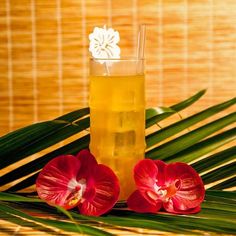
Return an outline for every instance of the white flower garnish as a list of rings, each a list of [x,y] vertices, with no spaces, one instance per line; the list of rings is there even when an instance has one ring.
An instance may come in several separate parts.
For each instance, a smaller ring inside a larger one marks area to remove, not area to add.
[[[120,41],[119,33],[118,31],[114,31],[111,27],[107,29],[105,25],[103,28],[95,27],[93,32],[89,36],[90,43],[89,50],[94,58],[105,59],[113,59],[120,58],[120,49],[118,45],[116,44]]]

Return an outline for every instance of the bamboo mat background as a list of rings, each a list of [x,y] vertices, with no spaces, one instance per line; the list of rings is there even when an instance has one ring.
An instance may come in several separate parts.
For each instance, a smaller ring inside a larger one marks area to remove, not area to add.
[[[88,105],[88,52],[88,36],[94,26],[112,25],[122,33],[132,34],[135,39],[139,24],[147,24],[146,71],[146,87],[147,107],[154,106],[167,106],[182,100],[202,89],[208,88],[207,94],[190,110],[183,112],[183,116],[204,109],[209,106],[231,98],[236,94],[236,0],[0,0],[0,136],[23,126],[36,122],[54,118],[62,114]],[[19,226],[6,220],[0,219],[0,235],[59,235],[65,232],[47,233],[42,232],[39,225],[32,230],[31,225]],[[161,235],[161,233],[141,229],[134,232],[115,229],[110,230],[118,235]],[[124,50],[129,47],[129,42],[126,38],[122,46]]]
[[[0,135],[35,122],[54,118],[59,115],[88,105],[88,49],[88,35],[92,30],[94,26],[113,25],[118,27],[121,32],[126,32],[136,35],[139,23],[148,24],[146,56],[146,86],[147,106],[170,105],[184,99],[203,88],[208,88],[207,95],[192,108],[191,112],[198,111],[218,102],[223,101],[235,95],[236,69],[236,0],[230,0],[107,0],[0,0]],[[129,41],[126,40],[123,47],[129,47]],[[131,24],[131,32],[127,27]]]

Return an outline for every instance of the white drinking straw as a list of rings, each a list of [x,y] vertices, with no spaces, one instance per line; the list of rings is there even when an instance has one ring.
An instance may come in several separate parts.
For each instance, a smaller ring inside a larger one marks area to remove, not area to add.
[[[146,26],[144,25],[140,25],[139,30],[138,41],[137,56],[138,60],[143,59],[144,59],[145,44],[146,32]]]

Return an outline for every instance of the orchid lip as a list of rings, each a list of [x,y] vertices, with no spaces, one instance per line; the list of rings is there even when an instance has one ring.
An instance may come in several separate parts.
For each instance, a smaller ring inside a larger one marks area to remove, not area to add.
[[[68,203],[71,207],[72,206],[84,201],[83,196],[84,193],[86,188],[86,181],[85,179],[81,179],[78,181],[75,179],[71,179],[69,183],[68,184],[68,189],[70,192],[70,193],[67,198]]]
[[[164,202],[168,202],[171,197],[174,196],[180,187],[181,186],[181,182],[178,178],[175,182],[167,186],[158,186],[157,183],[158,182],[156,179],[154,186],[154,191],[148,191],[146,192],[147,196],[153,200],[158,200],[158,199],[163,201]]]
[[[154,187],[154,191],[146,191],[146,195],[151,199],[155,201],[157,200],[168,201],[169,198],[167,198],[168,193],[167,188],[164,188],[159,186],[155,184]]]

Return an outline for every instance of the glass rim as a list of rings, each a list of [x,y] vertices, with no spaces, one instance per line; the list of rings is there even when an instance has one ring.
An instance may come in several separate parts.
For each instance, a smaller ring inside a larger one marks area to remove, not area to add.
[[[89,60],[92,61],[106,61],[104,62],[109,61],[115,61],[113,62],[118,61],[144,61],[145,59],[145,58],[129,57],[113,58],[98,58],[90,57]]]

